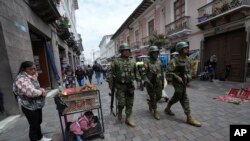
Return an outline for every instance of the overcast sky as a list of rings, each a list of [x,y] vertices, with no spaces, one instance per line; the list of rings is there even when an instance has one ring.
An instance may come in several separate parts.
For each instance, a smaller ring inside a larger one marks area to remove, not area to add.
[[[83,41],[82,42],[84,49],[84,54],[86,59],[92,59],[92,51],[95,50],[99,50],[99,44],[103,36],[106,35],[114,34],[118,29],[125,21],[129,16],[136,8],[142,1],[143,0],[78,0],[79,5],[79,9],[77,10],[76,11],[76,20],[77,32],[80,33]]]

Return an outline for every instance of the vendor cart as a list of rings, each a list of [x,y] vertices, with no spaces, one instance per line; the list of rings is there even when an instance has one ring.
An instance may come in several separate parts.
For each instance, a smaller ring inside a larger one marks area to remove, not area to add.
[[[80,91],[79,88],[70,88],[66,89],[68,93],[65,93],[65,91],[59,92],[54,98],[55,103],[57,107],[59,117],[60,121],[61,129],[64,141],[70,141],[73,140],[69,138],[69,136],[65,135],[70,133],[66,127],[69,124],[67,116],[69,115],[76,114],[80,114],[86,111],[90,110],[97,114],[98,115],[94,117],[96,124],[97,122],[96,127],[92,128],[86,132],[84,132],[83,138],[87,138],[99,135],[99,137],[103,139],[104,137],[103,132],[104,134],[104,128],[103,117],[101,101],[100,94],[99,90],[94,90]],[[64,119],[64,123],[63,125],[63,121]]]

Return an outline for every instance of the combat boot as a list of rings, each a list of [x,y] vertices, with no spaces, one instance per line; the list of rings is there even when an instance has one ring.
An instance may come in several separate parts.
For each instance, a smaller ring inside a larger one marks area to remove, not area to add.
[[[201,122],[195,119],[190,115],[187,115],[187,121],[186,122],[191,125],[198,127],[201,127]]]
[[[164,109],[165,113],[171,116],[174,116],[175,115],[171,110],[170,108],[172,107],[168,105],[165,109],[165,111]]]
[[[160,120],[160,114],[159,113],[155,108],[154,113],[154,118],[158,120]]]
[[[136,125],[134,121],[132,120],[130,116],[126,116],[126,118],[125,123],[130,126],[133,127],[137,126]]]

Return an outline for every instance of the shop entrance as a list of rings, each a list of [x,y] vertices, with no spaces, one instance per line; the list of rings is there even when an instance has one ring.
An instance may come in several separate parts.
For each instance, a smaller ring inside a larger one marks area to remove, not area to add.
[[[46,58],[45,42],[43,38],[34,32],[31,31],[30,34],[31,41],[32,47],[34,58],[34,63],[35,63],[38,74],[38,80],[40,84],[41,87],[47,89],[51,88],[50,75],[48,64],[47,57]]]

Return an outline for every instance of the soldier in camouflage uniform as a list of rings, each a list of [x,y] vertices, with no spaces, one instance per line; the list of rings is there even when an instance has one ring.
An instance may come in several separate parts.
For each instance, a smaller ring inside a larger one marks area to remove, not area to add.
[[[116,95],[118,102],[118,120],[122,121],[122,112],[125,106],[125,108],[126,118],[125,123],[132,127],[135,127],[136,125],[132,119],[131,119],[133,103],[134,101],[134,92],[135,88],[134,84],[134,80],[138,80],[140,76],[139,75],[138,71],[136,69],[136,64],[135,62],[130,56],[131,53],[128,44],[124,43],[122,44],[121,44],[119,48],[119,52],[121,53],[121,56],[115,59],[114,60],[111,65],[107,80],[109,84],[110,89],[112,89],[112,87],[115,87],[117,91],[116,90]]]
[[[167,73],[168,74],[173,76],[173,85],[175,89],[174,95],[173,96],[169,102],[165,110],[166,113],[173,116],[174,114],[170,109],[172,105],[179,101],[180,101],[181,105],[184,110],[185,115],[186,113],[187,119],[187,123],[192,125],[195,126],[200,127],[201,125],[201,123],[197,120],[192,117],[191,114],[189,103],[189,100],[186,91],[186,85],[191,79],[190,71],[191,63],[189,58],[187,56],[189,51],[188,47],[190,46],[185,42],[178,42],[176,46],[176,51],[179,52],[179,55],[178,55],[171,60],[170,63]]]
[[[157,102],[161,99],[162,95],[162,90],[164,87],[164,80],[163,67],[161,63],[158,58],[159,54],[159,48],[156,46],[150,46],[148,55],[150,56],[149,60],[145,61],[144,66],[145,71],[144,69],[142,76],[142,80],[143,79],[150,99],[148,100],[149,110],[150,112],[154,112],[153,113],[154,118],[158,120],[160,119],[160,115],[158,111],[157,110]]]

